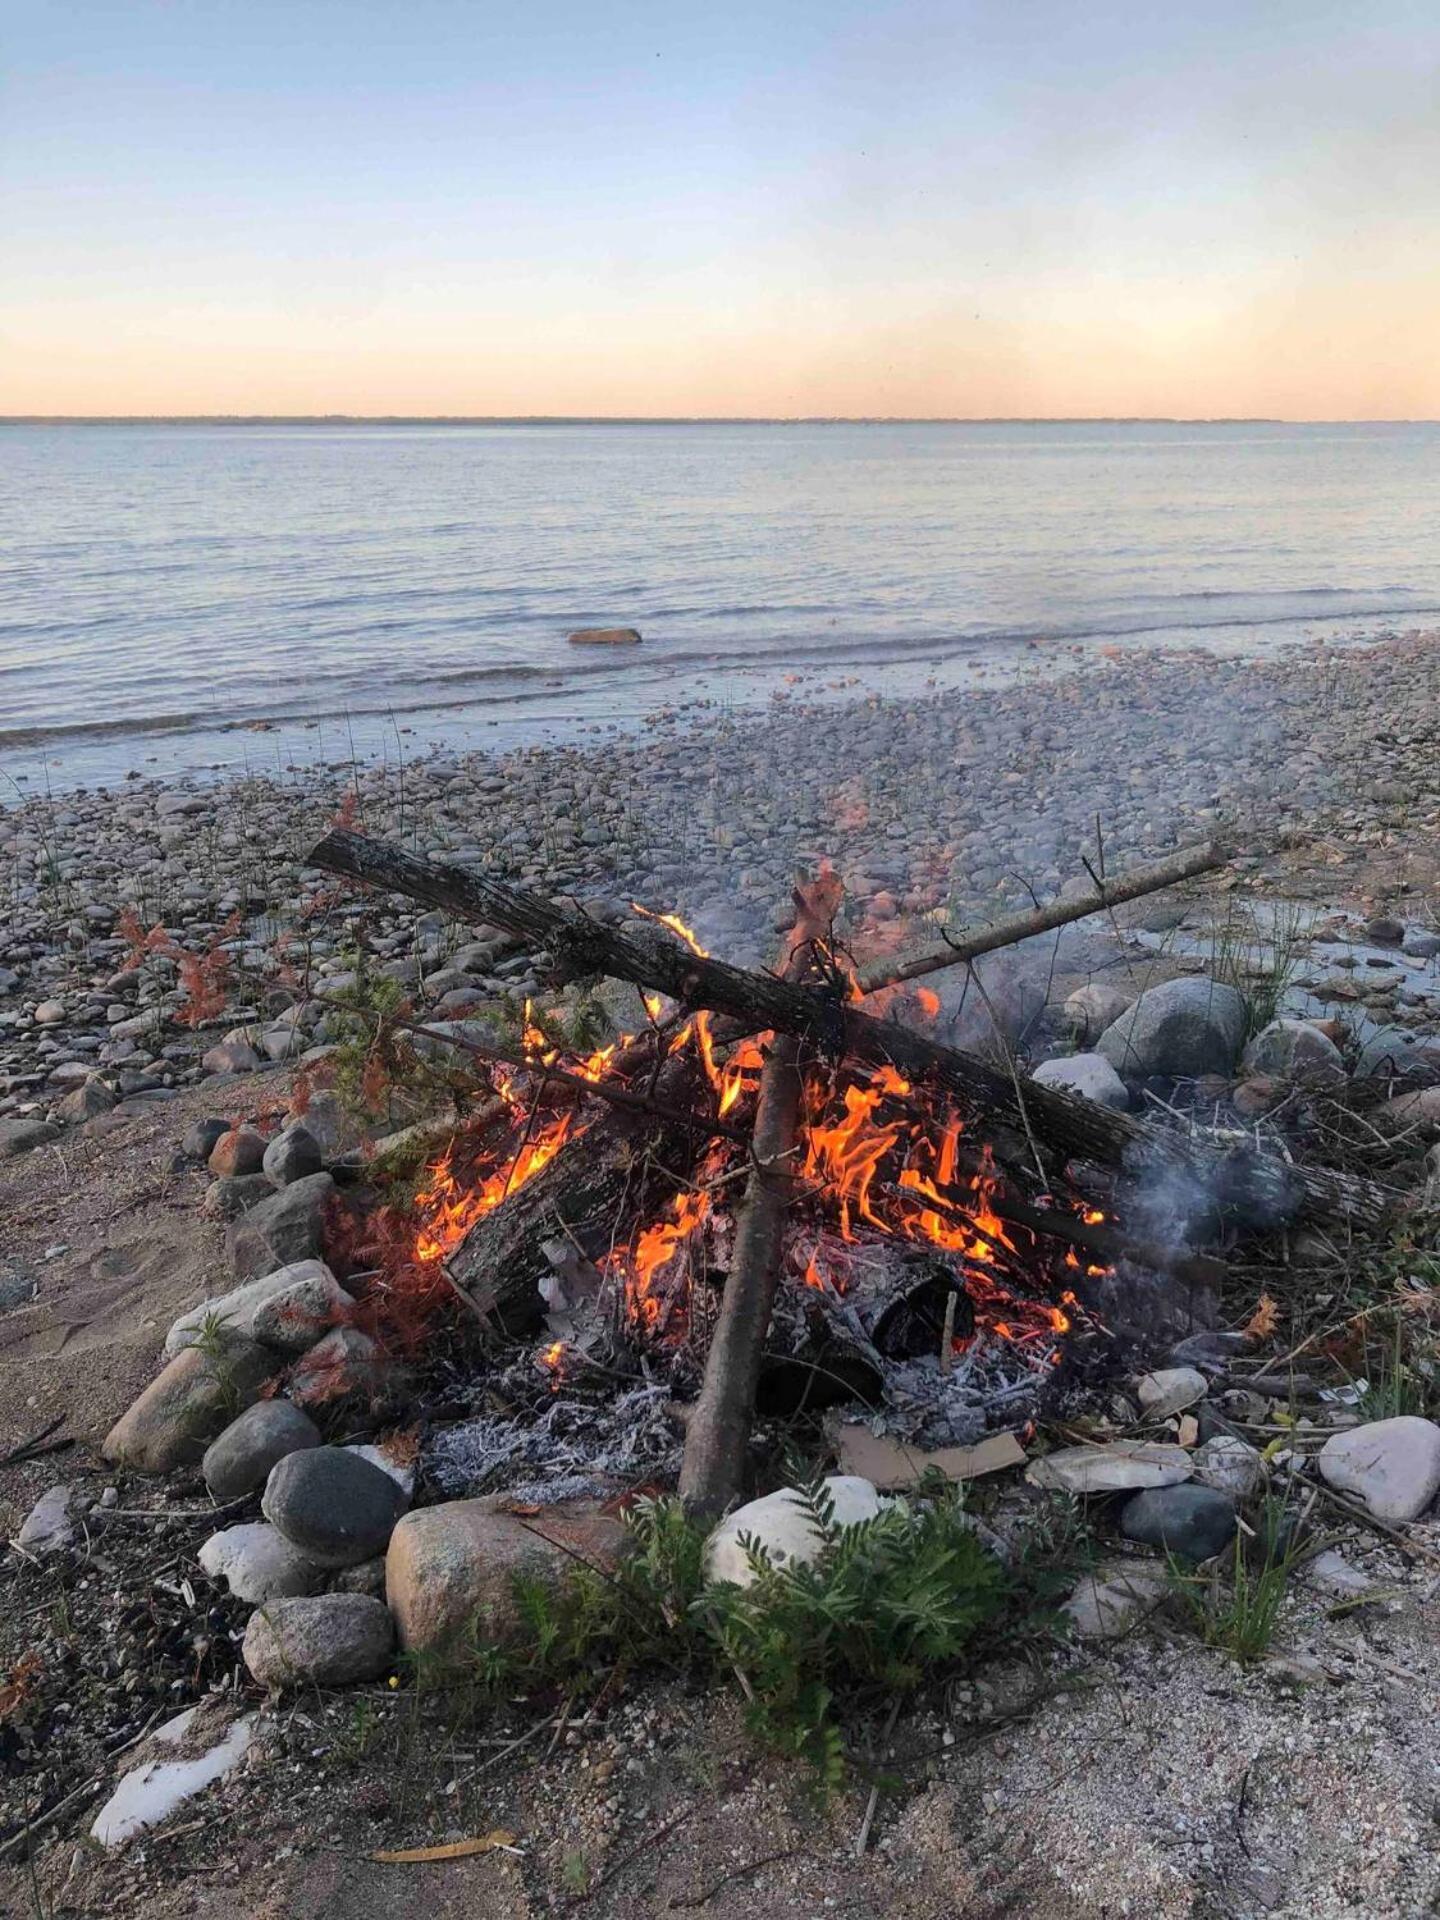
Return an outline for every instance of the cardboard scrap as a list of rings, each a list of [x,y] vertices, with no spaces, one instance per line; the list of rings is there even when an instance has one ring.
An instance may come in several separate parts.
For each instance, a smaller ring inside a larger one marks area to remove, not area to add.
[[[927,1450],[910,1447],[887,1435],[876,1435],[864,1424],[841,1425],[836,1432],[840,1471],[867,1479],[880,1490],[890,1490],[915,1485],[928,1470],[937,1469],[952,1481],[964,1481],[1024,1464],[1028,1456],[1016,1435],[1010,1431],[991,1434],[975,1446]]]

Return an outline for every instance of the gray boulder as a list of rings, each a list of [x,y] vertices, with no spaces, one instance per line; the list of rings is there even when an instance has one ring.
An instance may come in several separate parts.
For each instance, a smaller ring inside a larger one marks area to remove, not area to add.
[[[171,1355],[197,1343],[207,1325],[223,1327],[226,1332],[286,1351],[301,1351],[323,1334],[329,1312],[348,1311],[353,1304],[322,1260],[302,1259],[251,1279],[221,1295],[209,1297],[179,1316],[167,1332],[164,1351]],[[262,1316],[274,1301],[301,1310],[300,1317]],[[299,1337],[309,1325],[308,1337]]]
[[[1101,1036],[1096,1048],[1120,1074],[1134,1080],[1150,1076],[1195,1077],[1209,1073],[1230,1074],[1244,1043],[1249,1014],[1244,998],[1236,989],[1200,976],[1181,977],[1148,990]]]
[[[263,1157],[263,1171],[274,1186],[282,1188],[322,1171],[322,1153],[318,1140],[302,1125],[297,1124],[286,1128],[269,1143]]]
[[[273,1689],[307,1684],[341,1685],[379,1678],[389,1666],[394,1648],[394,1626],[390,1613],[380,1601],[368,1595],[341,1593],[272,1601],[250,1617],[241,1651],[247,1668],[257,1682]]]
[[[1129,1109],[1130,1101],[1128,1090],[1109,1060],[1099,1053],[1079,1053],[1046,1061],[1036,1068],[1032,1076],[1037,1084],[1076,1094],[1103,1106],[1119,1110]]]
[[[1297,1085],[1339,1085],[1347,1078],[1343,1059],[1335,1043],[1316,1027],[1304,1021],[1282,1018],[1271,1022],[1250,1040],[1242,1055],[1242,1066],[1247,1073],[1267,1077]]]
[[[208,1490],[217,1501],[238,1499],[263,1487],[277,1462],[293,1452],[315,1448],[321,1444],[321,1433],[309,1416],[286,1399],[259,1401],[234,1420],[207,1449],[202,1461],[202,1471]]]
[[[1091,1044],[1123,1015],[1133,1003],[1135,996],[1105,983],[1091,982],[1071,993],[1064,1002],[1063,1012],[1077,1040],[1082,1046]]]
[[[226,1241],[233,1269],[241,1279],[252,1279],[308,1258],[323,1258],[326,1216],[337,1191],[328,1173],[317,1173],[294,1182],[251,1208],[231,1225]]]
[[[324,1566],[341,1569],[383,1554],[408,1501],[392,1477],[351,1451],[330,1447],[290,1453],[271,1470],[262,1500],[263,1515],[302,1553]]]

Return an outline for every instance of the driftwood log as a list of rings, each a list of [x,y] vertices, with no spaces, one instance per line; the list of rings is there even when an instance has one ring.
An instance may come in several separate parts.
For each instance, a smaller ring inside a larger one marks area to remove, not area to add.
[[[1116,906],[1156,892],[1223,866],[1233,855],[1220,842],[1212,841],[1186,848],[1164,860],[1137,867],[1111,879],[1102,880],[1088,892],[1056,899],[947,939],[944,947],[897,963],[884,961],[860,973],[861,991],[870,994],[979,957]]]
[[[654,1081],[655,1108],[608,1110],[558,1151],[548,1164],[477,1223],[445,1262],[451,1280],[500,1331],[516,1337],[532,1333],[541,1325],[546,1307],[538,1286],[554,1271],[545,1249],[548,1242],[567,1239],[585,1259],[598,1260],[626,1239],[635,1222],[653,1216],[687,1181],[708,1142],[689,1118],[709,1088],[695,1061],[688,1054],[664,1063]]]
[[[897,1023],[875,1019],[815,989],[696,955],[649,924],[621,929],[607,927],[528,889],[412,855],[345,829],[334,829],[311,851],[311,865],[444,909],[471,921],[499,926],[552,955],[571,973],[606,974],[667,994],[685,1008],[707,1008],[745,1023],[749,1030],[793,1033],[833,1059],[848,1058],[873,1066],[886,1064],[962,1106],[1029,1134],[1054,1158],[1092,1160],[1137,1178],[1181,1181],[1189,1194],[1198,1187],[1223,1209],[1255,1222],[1319,1219],[1373,1227],[1391,1214],[1397,1196],[1375,1183],[1337,1170],[1291,1164],[1247,1146],[1222,1154],[1205,1142],[1029,1081],[959,1049],[943,1046]]]

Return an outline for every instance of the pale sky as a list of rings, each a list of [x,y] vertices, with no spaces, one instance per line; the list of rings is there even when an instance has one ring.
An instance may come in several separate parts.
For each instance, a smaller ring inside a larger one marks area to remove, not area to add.
[[[1440,417],[1440,6],[1433,1],[1131,0],[541,0],[11,0],[0,12],[0,412],[1057,415],[1144,414],[1363,418]]]

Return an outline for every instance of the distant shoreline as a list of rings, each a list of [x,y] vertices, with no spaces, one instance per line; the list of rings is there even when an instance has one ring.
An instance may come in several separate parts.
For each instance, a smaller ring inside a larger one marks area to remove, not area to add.
[[[1298,420],[1267,416],[755,416],[462,415],[260,414],[0,414],[0,426],[63,426],[68,425],[339,426],[639,426],[643,427],[764,426],[951,426],[972,427],[1147,426],[1225,427],[1242,426],[1429,426],[1437,423],[1428,419]]]

